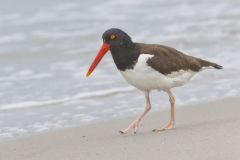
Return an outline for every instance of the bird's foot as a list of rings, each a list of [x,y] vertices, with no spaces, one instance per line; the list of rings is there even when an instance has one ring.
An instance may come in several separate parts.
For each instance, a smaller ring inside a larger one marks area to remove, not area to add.
[[[119,131],[120,134],[126,134],[130,132],[132,130],[134,130],[134,134],[136,134],[139,127],[139,120],[136,120],[132,122],[126,129],[122,130]]]
[[[174,122],[172,121],[171,120],[168,124],[163,127],[155,129],[153,129],[153,132],[159,132],[167,130],[174,128]]]

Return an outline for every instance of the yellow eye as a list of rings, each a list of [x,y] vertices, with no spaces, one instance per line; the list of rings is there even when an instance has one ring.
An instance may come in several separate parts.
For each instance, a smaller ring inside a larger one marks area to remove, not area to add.
[[[113,33],[110,37],[111,40],[115,39],[116,37]]]

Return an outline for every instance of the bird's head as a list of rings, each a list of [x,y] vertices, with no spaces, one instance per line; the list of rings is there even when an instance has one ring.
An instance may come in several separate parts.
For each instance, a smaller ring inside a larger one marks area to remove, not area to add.
[[[123,31],[119,29],[115,28],[111,28],[113,29],[110,29],[104,32],[102,36],[103,42],[104,43],[108,44],[110,48],[114,48],[123,47],[127,45],[132,43],[132,41],[129,35]]]
[[[96,67],[103,57],[109,50],[110,48],[111,52],[113,50],[122,48],[127,47],[131,44],[133,43],[129,35],[123,31],[119,29],[115,28],[111,28],[104,32],[102,36],[103,42],[102,46],[94,60],[91,65],[86,75],[87,77],[90,76],[90,75]]]

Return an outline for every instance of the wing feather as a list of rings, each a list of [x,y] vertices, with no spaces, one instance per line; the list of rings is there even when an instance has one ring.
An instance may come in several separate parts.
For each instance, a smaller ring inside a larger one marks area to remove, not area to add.
[[[200,71],[203,67],[212,66],[216,68],[215,66],[220,66],[215,63],[214,63],[187,55],[173,48],[167,46],[161,45],[150,44],[136,43],[136,45],[140,53],[149,54],[155,55],[152,58],[148,59],[147,64],[156,70],[166,75],[176,71],[183,70],[190,70],[196,72]]]

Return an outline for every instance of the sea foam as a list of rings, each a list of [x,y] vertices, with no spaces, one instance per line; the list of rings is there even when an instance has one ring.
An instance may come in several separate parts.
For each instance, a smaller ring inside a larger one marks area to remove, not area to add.
[[[14,109],[18,109],[34,107],[40,107],[48,105],[58,104],[72,101],[80,99],[96,98],[97,97],[106,96],[121,93],[133,91],[135,89],[132,87],[127,87],[123,88],[115,88],[101,91],[91,92],[87,92],[78,94],[74,96],[60,99],[47,100],[43,101],[27,101],[19,103],[8,104],[4,104],[0,106],[0,111],[2,111]]]

